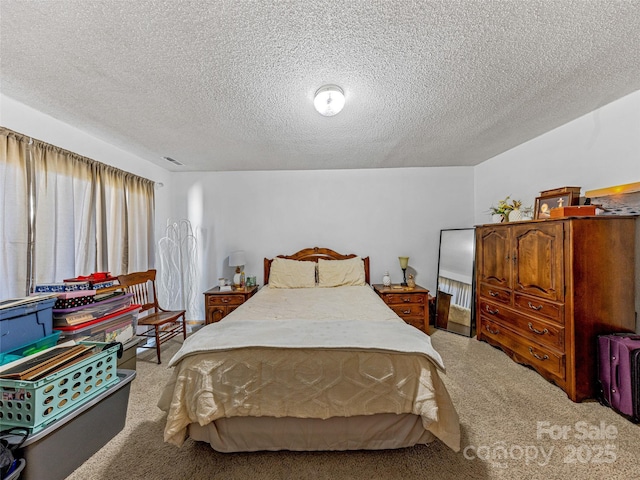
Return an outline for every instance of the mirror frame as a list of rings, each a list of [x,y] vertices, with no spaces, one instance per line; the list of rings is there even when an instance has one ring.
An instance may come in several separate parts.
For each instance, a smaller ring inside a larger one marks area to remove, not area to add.
[[[476,241],[475,228],[473,227],[467,228],[443,229],[440,232],[440,238],[438,256],[438,262],[436,278],[436,286],[434,324],[435,328],[467,337],[472,337],[476,336],[476,304],[475,300],[476,280],[476,267],[475,263],[476,247]],[[443,233],[453,231],[470,231],[473,235],[472,265],[471,282],[471,299],[469,335],[440,326],[437,318],[439,310],[439,300],[440,274],[442,250],[442,245]]]

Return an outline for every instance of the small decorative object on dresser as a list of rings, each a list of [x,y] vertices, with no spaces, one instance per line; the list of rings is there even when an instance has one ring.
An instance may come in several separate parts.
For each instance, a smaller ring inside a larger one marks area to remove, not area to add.
[[[221,291],[221,287],[214,287],[204,293],[205,299],[205,324],[213,323],[220,320],[244,303],[258,291],[258,286],[248,286],[241,289],[230,289],[230,291]]]
[[[233,251],[229,256],[229,266],[236,267],[235,272],[233,279],[233,283],[236,288],[239,287],[244,286],[243,279],[243,270],[246,263],[245,252],[243,251]]]
[[[536,198],[534,210],[534,219],[545,219],[550,218],[551,209],[553,208],[566,207],[578,204],[579,200],[581,187],[563,187],[539,192],[540,196]]]
[[[597,397],[597,336],[614,332],[633,332],[635,328],[634,298],[635,232],[635,218],[629,217],[600,215],[514,224],[490,224],[476,227],[476,304],[478,320],[478,338],[500,348],[516,361],[530,366],[547,379],[557,384],[575,402]]]
[[[407,323],[423,331],[428,334],[429,318],[428,296],[429,290],[417,285],[412,289],[405,287],[393,285],[388,287],[381,284],[372,284],[374,290],[387,305],[399,316]]]
[[[383,280],[383,284],[385,287],[389,287],[391,284],[391,278],[388,271],[384,273]]]
[[[509,213],[508,218],[510,222],[529,220],[531,220],[533,215],[533,210],[530,206],[525,208],[520,200],[513,200],[512,203],[513,209]]]
[[[414,289],[416,286],[416,284],[414,276],[411,274],[409,274],[407,280],[407,288],[410,289]]]
[[[497,206],[490,206],[489,213],[491,214],[493,223],[498,223],[511,222],[531,219],[530,213],[532,213],[531,207],[523,207],[522,201],[518,200],[511,200],[511,196],[508,196],[504,199],[499,201]]]
[[[552,208],[550,212],[550,218],[580,217],[581,216],[591,216],[596,215],[597,206],[593,205],[574,205],[576,206],[571,206]]]

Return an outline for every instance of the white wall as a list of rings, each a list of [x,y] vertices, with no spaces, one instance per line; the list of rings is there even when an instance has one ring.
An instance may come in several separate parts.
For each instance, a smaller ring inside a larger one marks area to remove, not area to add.
[[[56,119],[23,104],[5,95],[0,94],[0,125],[20,133],[103,163],[111,165],[123,170],[165,185],[165,187],[156,190],[156,235],[162,235],[172,200],[167,193],[171,181],[170,172],[138,156],[132,154]]]
[[[186,173],[175,174],[174,187],[175,218],[189,218],[198,231],[203,275],[201,285],[202,292],[215,285],[219,276],[230,278],[233,270],[228,267],[228,254],[234,250],[245,250],[247,257],[246,275],[256,275],[259,285],[263,279],[263,258],[283,254],[290,254],[307,247],[327,247],[342,253],[353,253],[370,256],[371,262],[371,282],[381,283],[384,272],[388,269],[394,282],[400,282],[402,274],[397,256],[410,256],[410,267],[415,270],[417,283],[433,291],[435,287],[440,229],[473,226],[473,169],[469,167],[451,168],[419,168],[354,170]]]
[[[485,213],[489,207],[508,195],[521,200],[527,205],[533,205],[535,198],[541,191],[564,186],[580,186],[585,191],[623,184],[640,182],[640,90],[629,95],[489,160],[475,167],[475,223],[489,223],[489,216]],[[640,222],[636,222],[636,311],[640,311]]]
[[[640,92],[636,92],[472,168],[431,168],[280,172],[173,173],[0,94],[0,125],[164,184],[156,193],[156,232],[161,238],[167,219],[189,218],[199,235],[202,270],[201,291],[213,286],[218,276],[232,276],[226,263],[229,251],[243,248],[248,254],[247,274],[256,275],[262,282],[262,258],[311,246],[325,246],[341,252],[352,252],[371,256],[372,281],[379,283],[385,270],[389,270],[395,282],[402,276],[396,256],[409,255],[419,284],[435,291],[439,229],[466,227],[489,221],[487,208],[509,194],[531,206],[539,191],[562,186],[581,186],[584,191],[620,184],[640,181]],[[640,280],[636,280],[636,302],[640,303]],[[640,279],[640,266],[635,273]]]
[[[264,258],[313,246],[328,247],[342,253],[354,253],[371,256],[371,282],[381,282],[384,271],[389,270],[395,282],[400,282],[402,274],[397,256],[410,256],[410,272],[415,273],[417,282],[432,291],[435,287],[440,229],[473,226],[473,167],[311,171],[172,173],[152,163],[12,99],[0,94],[0,124],[15,131],[164,184],[156,193],[156,237],[164,236],[167,221],[189,219],[198,236],[201,271],[200,290],[204,291],[214,285],[219,276],[231,277],[233,271],[228,266],[228,255],[234,249],[245,249],[248,259],[246,274],[255,275],[262,284]]]
[[[631,94],[489,160],[475,167],[475,217],[477,224],[490,222],[487,211],[490,206],[508,195],[532,206],[540,191],[566,186],[580,186],[585,191],[640,181],[640,90]]]

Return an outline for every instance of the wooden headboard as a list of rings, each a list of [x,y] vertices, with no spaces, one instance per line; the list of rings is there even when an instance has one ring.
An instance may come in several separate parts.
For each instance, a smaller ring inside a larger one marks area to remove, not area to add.
[[[357,256],[356,254],[350,254],[346,255],[340,254],[330,249],[324,248],[314,247],[301,250],[291,255],[278,255],[277,258],[282,258],[303,261],[311,261],[316,262],[320,259],[327,260],[341,260],[353,258]],[[264,258],[264,285],[267,285],[269,280],[269,276],[272,259]],[[369,257],[363,257],[365,276],[365,281],[368,285],[370,282],[369,267]]]

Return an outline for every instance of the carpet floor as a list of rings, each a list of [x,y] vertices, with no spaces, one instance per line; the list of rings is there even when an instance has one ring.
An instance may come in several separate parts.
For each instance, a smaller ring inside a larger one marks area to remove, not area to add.
[[[432,336],[433,344],[443,357],[448,372],[442,376],[460,416],[462,435],[462,450],[456,454],[437,440],[429,445],[390,451],[316,452],[265,452],[224,454],[213,451],[209,445],[189,440],[180,448],[163,443],[164,413],[156,407],[157,400],[171,372],[165,365],[156,365],[153,350],[138,356],[136,379],[132,382],[126,424],[122,431],[67,478],[71,480],[250,479],[347,479],[351,480],[412,479],[634,479],[640,478],[640,427],[593,401],[577,404],[570,401],[562,390],[549,383],[533,371],[510,360],[505,354],[483,342],[436,330]],[[172,340],[163,349],[165,364],[180,346],[180,341]]]

